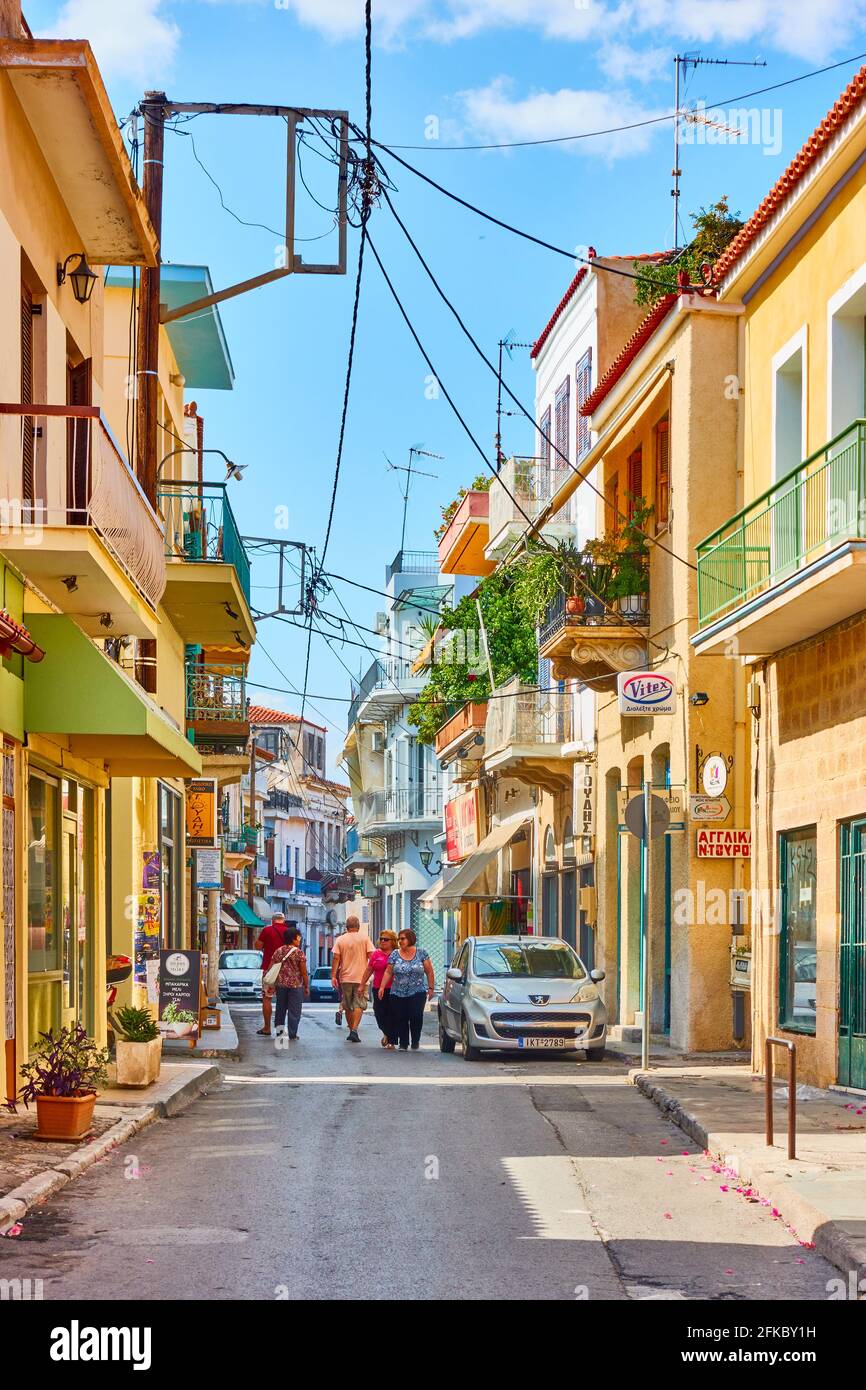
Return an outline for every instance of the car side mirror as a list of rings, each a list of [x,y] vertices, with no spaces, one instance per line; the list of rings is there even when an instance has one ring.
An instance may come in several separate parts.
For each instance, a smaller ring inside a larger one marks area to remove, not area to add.
[[[602,982],[606,977],[606,971],[599,969],[595,969],[590,972],[590,979],[597,984]]]
[[[449,967],[446,972],[446,978],[453,981],[458,982],[463,979],[463,973],[461,969],[454,967]]]

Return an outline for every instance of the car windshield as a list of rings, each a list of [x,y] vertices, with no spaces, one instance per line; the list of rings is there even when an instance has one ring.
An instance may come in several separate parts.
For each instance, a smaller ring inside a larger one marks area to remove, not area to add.
[[[261,970],[261,953],[256,951],[228,951],[222,953],[219,963],[220,968],[232,970]]]
[[[566,942],[539,940],[519,944],[490,942],[475,943],[473,969],[476,976],[486,978],[509,976],[517,977],[585,979],[586,972],[580,960]]]
[[[314,971],[313,978],[316,979],[330,979],[330,969],[324,965],[323,967],[319,967]]]

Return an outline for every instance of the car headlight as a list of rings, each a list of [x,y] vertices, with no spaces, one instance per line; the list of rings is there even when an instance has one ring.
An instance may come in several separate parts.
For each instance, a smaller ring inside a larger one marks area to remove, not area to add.
[[[223,972],[218,972],[218,983],[224,986],[226,983],[226,978]]]
[[[481,1002],[490,1003],[502,1003],[506,1002],[505,998],[493,987],[485,984],[474,983],[469,986],[469,996]]]
[[[573,997],[570,1003],[591,1003],[599,999],[599,993],[595,984],[589,983],[581,986]]]

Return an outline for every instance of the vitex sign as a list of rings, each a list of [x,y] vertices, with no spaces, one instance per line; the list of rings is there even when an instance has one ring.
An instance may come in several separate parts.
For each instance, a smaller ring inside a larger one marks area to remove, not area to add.
[[[648,670],[624,672],[618,675],[619,710],[621,715],[638,716],[671,715],[676,712],[676,688],[674,675],[659,671]]]

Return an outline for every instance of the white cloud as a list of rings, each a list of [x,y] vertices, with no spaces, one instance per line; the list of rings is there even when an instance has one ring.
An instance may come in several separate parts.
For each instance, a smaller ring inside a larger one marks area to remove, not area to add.
[[[145,87],[149,81],[164,81],[172,63],[180,37],[180,29],[164,12],[163,0],[93,0],[66,0],[45,37],[89,39],[104,76],[129,80]]]
[[[666,48],[653,48],[639,49],[625,43],[608,43],[600,50],[597,61],[601,70],[614,83],[632,82],[645,83],[671,78],[673,71],[672,52]]]
[[[509,78],[499,77],[483,88],[461,92],[457,97],[473,139],[498,143],[553,138],[585,131],[604,130],[646,120],[664,113],[660,108],[646,108],[624,92],[564,89],[554,92],[537,92],[524,97],[512,97],[513,84]],[[601,157],[610,160],[635,154],[647,148],[655,128],[651,125],[562,145],[567,151]]]

